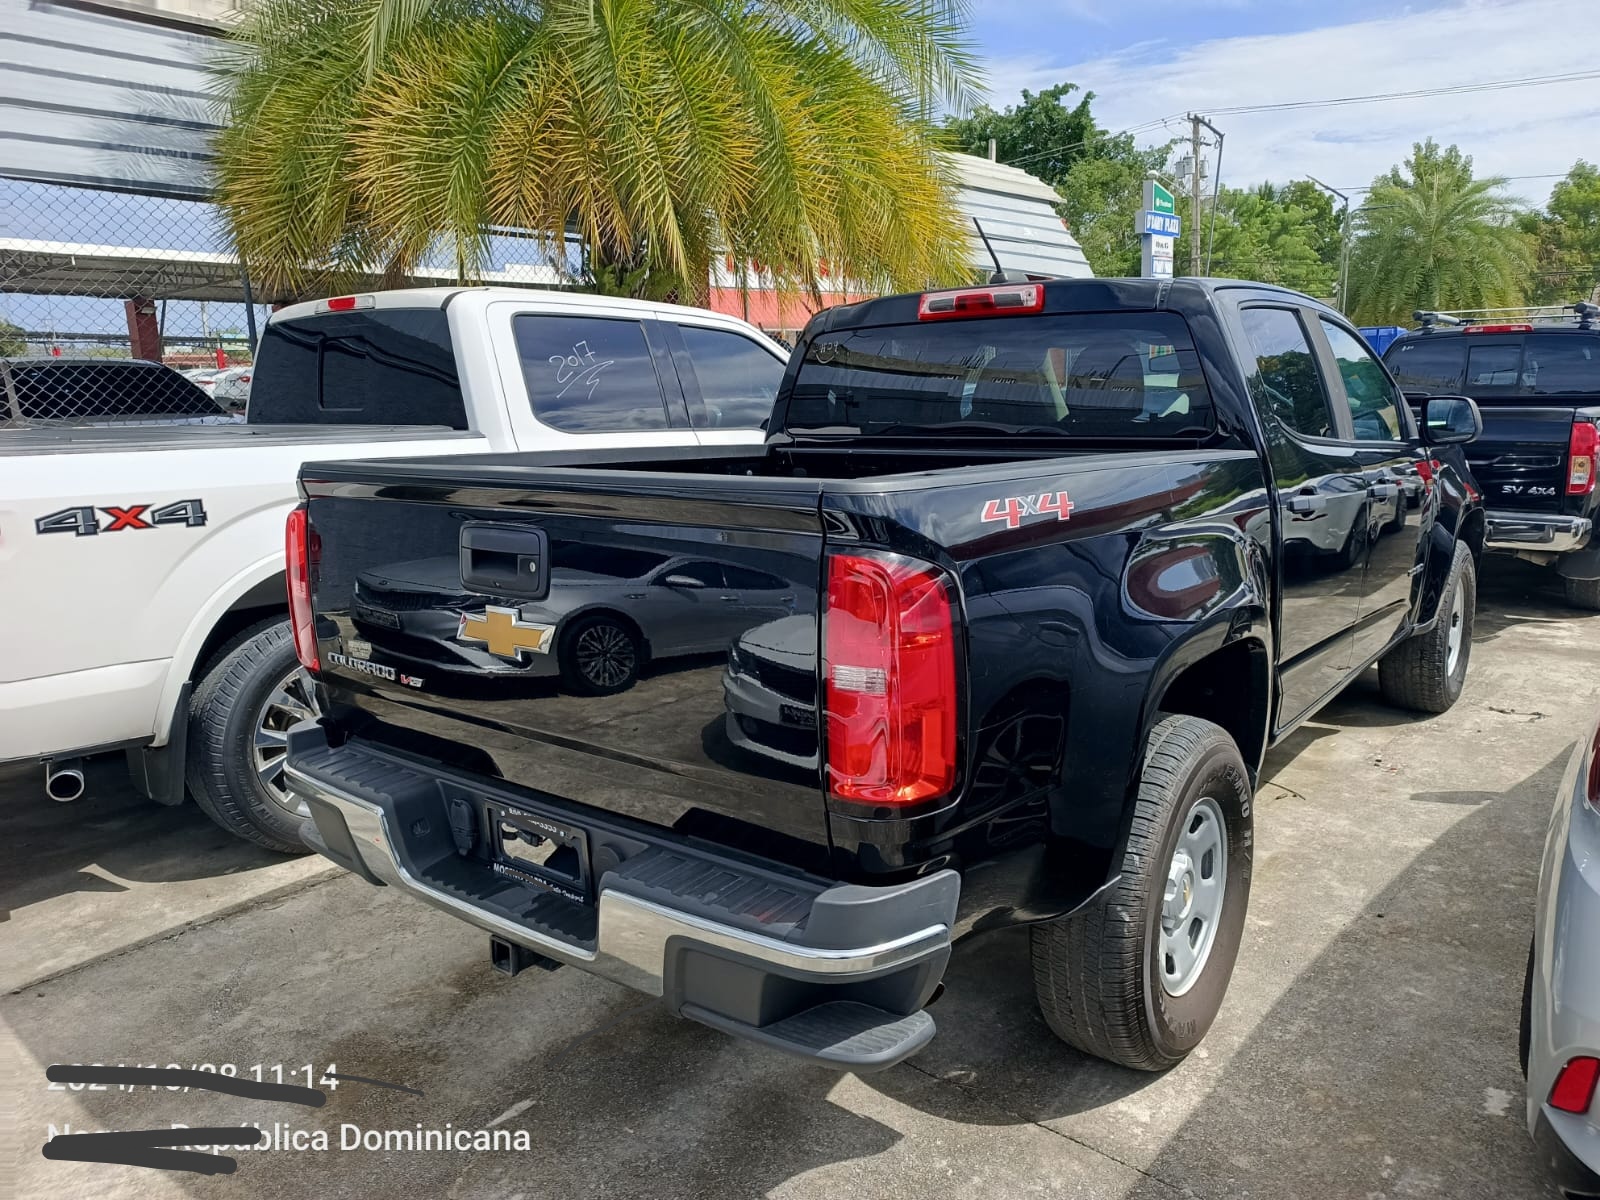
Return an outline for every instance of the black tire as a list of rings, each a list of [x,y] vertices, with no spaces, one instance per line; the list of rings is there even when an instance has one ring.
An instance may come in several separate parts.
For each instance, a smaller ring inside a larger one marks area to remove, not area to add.
[[[1159,1072],[1178,1063],[1202,1040],[1221,1006],[1242,937],[1252,869],[1252,789],[1243,759],[1228,733],[1213,723],[1190,716],[1164,716],[1152,730],[1147,746],[1119,881],[1104,901],[1073,917],[1032,927],[1031,954],[1037,999],[1046,1023],[1062,1040],[1087,1053],[1130,1068]],[[1162,920],[1169,867],[1180,837],[1208,798],[1221,810],[1226,850],[1221,906],[1210,948],[1184,994],[1172,996],[1163,980]]]
[[[1564,577],[1563,582],[1567,603],[1574,607],[1592,611],[1600,611],[1600,578],[1590,579],[1579,579]]]
[[[615,694],[627,690],[636,682],[644,663],[644,649],[638,633],[626,622],[609,614],[598,614],[576,620],[562,635],[559,660],[563,681],[568,689],[578,694],[594,696]]]
[[[1476,579],[1474,563],[1467,545],[1457,542],[1452,563],[1442,587],[1438,619],[1430,630],[1412,636],[1389,651],[1379,662],[1380,687],[1385,698],[1391,705],[1428,713],[1443,713],[1452,707],[1462,692],[1470,660],[1475,613]],[[1459,652],[1453,665],[1450,660],[1451,630],[1459,628]]]
[[[269,701],[299,668],[289,624],[271,620],[246,630],[216,654],[198,683],[191,702],[186,769],[189,789],[202,811],[229,833],[280,853],[301,854],[309,852],[299,835],[301,818],[259,773],[255,759],[257,730],[263,723]],[[286,709],[276,709],[267,723],[278,727],[294,719]]]
[[[1519,1060],[1522,1074],[1525,1080],[1528,1074],[1531,1045],[1532,989],[1535,964],[1535,943],[1530,939],[1530,944],[1522,998],[1519,1028]]]

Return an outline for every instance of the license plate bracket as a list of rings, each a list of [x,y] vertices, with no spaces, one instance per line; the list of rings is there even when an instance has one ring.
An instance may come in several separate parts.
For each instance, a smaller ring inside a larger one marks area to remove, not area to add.
[[[524,810],[491,801],[485,804],[492,865],[497,873],[522,881],[576,903],[589,904],[591,899],[589,843],[587,833],[579,827]]]

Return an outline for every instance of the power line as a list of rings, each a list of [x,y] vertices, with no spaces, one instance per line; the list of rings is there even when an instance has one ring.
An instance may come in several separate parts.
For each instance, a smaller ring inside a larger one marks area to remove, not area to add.
[[[1514,89],[1600,79],[1600,68],[1570,72],[1384,93],[1217,108],[1210,110],[1213,115],[1228,115],[1340,106]],[[1081,148],[1100,138],[1112,138],[1146,131],[1186,115],[1175,113],[1114,132],[1098,132],[1085,139],[1008,160],[1006,165],[1014,166]],[[1358,191],[1371,189],[1351,188],[1343,190]]]
[[[1510,79],[1391,92],[1310,100],[1288,101],[1210,109],[1215,115],[1227,115],[1348,105],[1512,89],[1600,79],[1600,68],[1538,76],[1527,76]]]

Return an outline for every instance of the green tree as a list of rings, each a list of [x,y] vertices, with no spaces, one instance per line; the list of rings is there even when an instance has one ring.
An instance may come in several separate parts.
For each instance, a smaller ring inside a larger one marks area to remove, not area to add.
[[[1530,298],[1538,304],[1562,304],[1589,298],[1600,284],[1600,169],[1580,159],[1563,180],[1555,185],[1546,212],[1524,214],[1519,226],[1535,240],[1537,258]]]
[[[1349,312],[1365,324],[1407,323],[1415,309],[1455,309],[1509,306],[1523,303],[1532,263],[1531,242],[1518,226],[1516,202],[1505,193],[1503,177],[1473,177],[1472,160],[1455,146],[1442,149],[1431,139],[1415,144],[1409,160],[1378,177],[1356,217],[1357,238],[1352,253]]]
[[[0,320],[0,357],[13,356],[20,356],[26,353],[27,345],[21,328],[7,321]]]
[[[1202,260],[1211,262],[1209,274],[1244,278],[1279,284],[1325,299],[1334,295],[1341,243],[1339,217],[1329,196],[1308,182],[1298,181],[1282,186],[1265,182],[1249,189],[1222,188],[1218,197],[1215,238],[1211,237],[1209,212],[1202,224]]]
[[[566,265],[565,229],[582,239],[584,265],[622,279],[643,268],[653,289],[668,277],[687,298],[702,293],[714,253],[761,262],[783,288],[816,288],[826,273],[872,286],[916,287],[961,277],[967,236],[954,205],[954,179],[937,154],[932,100],[961,109],[969,102],[976,68],[965,35],[965,0],[519,0],[267,0],[251,9],[220,67],[230,118],[216,145],[217,192],[236,245],[269,287],[381,266],[396,279],[442,246],[464,280],[480,277],[489,228],[531,230],[552,262]]]
[[[1095,93],[1086,91],[1075,106],[1065,102],[1079,88],[1067,81],[1036,94],[1023,89],[1021,103],[998,111],[984,104],[977,107],[969,115],[949,117],[943,125],[951,147],[962,152],[986,158],[990,138],[996,141],[997,161],[1016,165],[1055,188],[1063,186],[1074,163],[1103,151],[1107,135],[1094,121],[1089,109]]]
[[[1142,204],[1142,187],[1147,174],[1163,169],[1171,146],[1138,149],[1130,135],[1120,135],[1099,141],[1094,154],[1074,162],[1058,189],[1064,199],[1058,210],[1098,276],[1139,275],[1141,265],[1141,244],[1134,222]]]

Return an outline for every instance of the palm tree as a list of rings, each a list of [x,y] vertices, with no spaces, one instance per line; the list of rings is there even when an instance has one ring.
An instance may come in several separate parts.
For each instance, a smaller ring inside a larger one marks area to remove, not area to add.
[[[1528,238],[1515,226],[1516,202],[1503,191],[1505,180],[1498,177],[1472,178],[1472,160],[1453,145],[1442,151],[1432,139],[1414,145],[1410,160],[1376,179],[1367,201],[1354,216],[1359,234],[1352,256],[1349,311],[1368,324],[1405,323],[1414,311],[1508,306],[1521,303],[1532,262]]]
[[[217,193],[232,235],[254,275],[280,290],[376,266],[394,280],[443,248],[465,281],[480,276],[490,229],[526,230],[556,266],[631,279],[642,270],[653,293],[667,283],[688,298],[702,293],[714,255],[761,263],[783,288],[816,289],[825,278],[870,286],[918,287],[959,275],[968,237],[953,207],[954,179],[935,149],[928,95],[956,108],[971,102],[976,69],[964,32],[966,0],[267,0],[254,7],[219,67],[230,118],[217,143]],[[567,230],[582,241],[581,269],[569,264]]]

